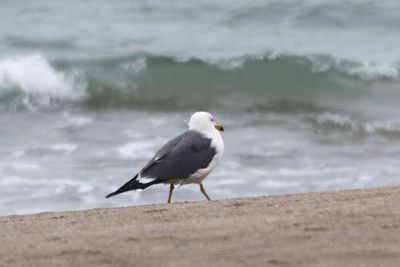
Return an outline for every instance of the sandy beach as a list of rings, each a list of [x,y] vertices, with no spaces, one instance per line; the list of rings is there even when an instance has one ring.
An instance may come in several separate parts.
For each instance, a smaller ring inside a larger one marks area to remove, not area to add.
[[[165,204],[122,208],[89,210],[85,211],[44,213],[31,215],[0,217],[0,266],[87,266],[266,266],[400,266],[400,186],[361,190],[349,190],[321,193],[314,193],[222,200],[207,202]]]

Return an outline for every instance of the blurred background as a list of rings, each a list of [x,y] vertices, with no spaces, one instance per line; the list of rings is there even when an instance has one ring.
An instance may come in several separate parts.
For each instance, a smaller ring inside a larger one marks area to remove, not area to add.
[[[153,186],[142,192],[129,192],[107,200],[103,197],[134,176],[162,144],[185,130],[190,116],[196,110],[207,110],[224,126],[225,156],[221,164],[205,181],[205,187],[213,199],[356,188],[399,184],[400,128],[399,110],[400,92],[399,74],[400,66],[400,1],[323,0],[317,1],[123,1],[17,1],[3,0],[0,9],[0,215],[159,203],[166,202],[168,187],[161,185]],[[178,189],[173,196],[175,201],[203,200],[197,185],[188,185]]]

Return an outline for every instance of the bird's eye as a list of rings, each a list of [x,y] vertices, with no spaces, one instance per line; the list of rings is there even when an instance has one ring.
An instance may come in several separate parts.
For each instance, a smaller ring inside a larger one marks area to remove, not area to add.
[[[212,118],[209,119],[213,122],[215,120]]]

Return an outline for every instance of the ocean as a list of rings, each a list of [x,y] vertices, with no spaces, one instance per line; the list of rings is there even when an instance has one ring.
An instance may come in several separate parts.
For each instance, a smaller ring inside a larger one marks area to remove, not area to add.
[[[192,113],[199,110],[210,111],[224,126],[225,154],[221,163],[203,183],[212,199],[384,186],[400,184],[400,121],[399,117],[400,89],[400,2],[363,0],[277,1],[93,1],[17,1],[3,0],[0,10],[0,215],[162,203],[167,200],[168,186],[157,185],[140,192],[130,192],[108,199],[103,198],[135,175],[164,142],[183,132]],[[197,185],[187,185],[175,190],[173,201],[191,201],[204,200]]]

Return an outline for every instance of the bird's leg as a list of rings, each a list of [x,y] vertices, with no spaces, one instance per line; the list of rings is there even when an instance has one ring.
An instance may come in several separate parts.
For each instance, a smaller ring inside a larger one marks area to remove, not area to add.
[[[202,184],[200,182],[199,186],[200,184],[200,190],[207,199],[207,200],[211,200],[207,193],[206,192]]]
[[[168,198],[168,202],[166,203],[170,203],[171,201],[172,195],[174,188],[174,184],[171,183],[170,186],[169,194]]]

